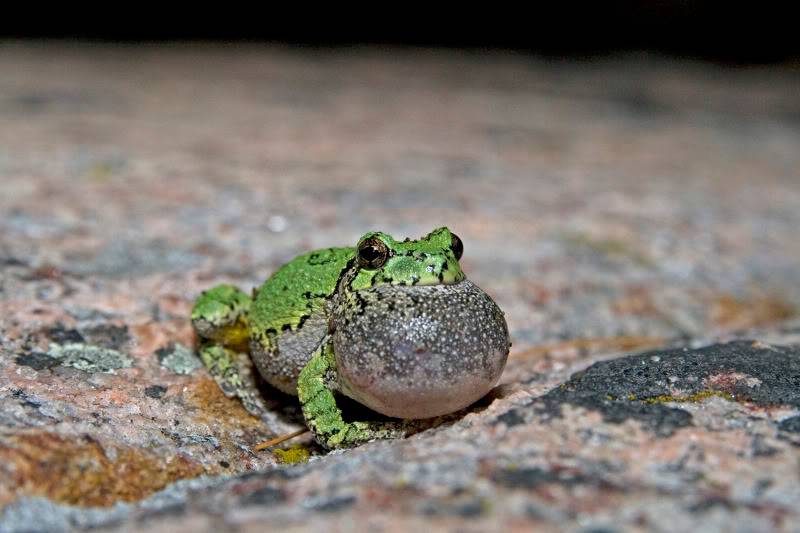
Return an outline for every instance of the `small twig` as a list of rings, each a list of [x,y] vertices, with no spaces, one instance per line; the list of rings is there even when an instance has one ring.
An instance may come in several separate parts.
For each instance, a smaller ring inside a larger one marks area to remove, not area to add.
[[[262,442],[251,448],[255,451],[261,451],[265,449],[282,443],[293,438],[298,437],[310,431],[306,428],[287,434]]]

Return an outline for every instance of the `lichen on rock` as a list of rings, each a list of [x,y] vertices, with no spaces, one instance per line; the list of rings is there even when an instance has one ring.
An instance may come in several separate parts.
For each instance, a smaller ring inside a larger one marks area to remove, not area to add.
[[[80,343],[68,343],[66,344],[51,344],[47,352],[47,356],[57,361],[60,365],[75,368],[82,371],[92,373],[97,372],[113,374],[115,370],[133,367],[133,361],[128,355],[113,349]]]
[[[156,355],[161,366],[170,370],[175,373],[184,375],[189,374],[194,370],[203,366],[201,361],[194,351],[178,343],[173,343],[169,345],[161,348],[156,351]]]

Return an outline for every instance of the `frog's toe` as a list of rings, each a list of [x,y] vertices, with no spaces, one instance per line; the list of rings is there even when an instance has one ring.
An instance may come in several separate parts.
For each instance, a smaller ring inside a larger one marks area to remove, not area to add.
[[[191,317],[193,328],[202,339],[210,340],[236,349],[245,352],[249,335],[247,327],[247,316],[252,299],[245,293],[233,285],[219,285],[202,293],[193,306]]]
[[[199,351],[201,359],[209,372],[225,395],[229,397],[238,397],[247,411],[256,416],[262,415],[267,409],[260,398],[255,385],[246,381],[243,376],[240,358],[245,356],[240,353],[216,344],[207,344],[201,346]]]

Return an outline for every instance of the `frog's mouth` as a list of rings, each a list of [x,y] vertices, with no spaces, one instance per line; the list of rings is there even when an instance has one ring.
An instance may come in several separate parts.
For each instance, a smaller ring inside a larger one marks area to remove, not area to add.
[[[497,382],[505,365],[509,348],[508,330],[503,314],[491,298],[468,280],[448,285],[404,286],[385,285],[359,291],[360,309],[345,310],[337,319],[333,336],[340,386],[345,394],[383,415],[401,418],[429,418],[462,409],[485,395]]]
[[[450,262],[441,258],[420,259],[412,255],[392,255],[383,267],[377,270],[359,270],[349,286],[354,290],[360,291],[385,285],[406,286],[423,286],[456,284],[465,280],[465,275],[457,262]],[[425,268],[420,268],[420,262],[426,263]]]

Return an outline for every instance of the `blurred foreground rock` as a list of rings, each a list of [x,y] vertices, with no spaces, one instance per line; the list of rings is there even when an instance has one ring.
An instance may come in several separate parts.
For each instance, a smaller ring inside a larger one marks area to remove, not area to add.
[[[743,531],[796,528],[800,520],[800,258],[800,106],[796,71],[743,70],[633,59],[579,64],[546,63],[525,57],[424,52],[300,51],[260,48],[32,46],[0,43],[0,418],[0,532],[100,527],[166,531],[310,527],[404,531],[432,525],[453,530],[676,530]],[[252,450],[261,441],[303,427],[295,401],[263,385],[271,413],[260,421],[223,395],[196,359],[187,315],[197,293],[219,281],[254,287],[282,262],[311,247],[350,244],[369,228],[416,237],[444,223],[465,240],[464,270],[505,309],[514,345],[501,385],[459,421],[400,441],[372,443],[354,450],[327,454],[303,437],[281,446],[290,452]]]

